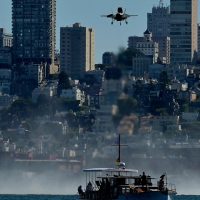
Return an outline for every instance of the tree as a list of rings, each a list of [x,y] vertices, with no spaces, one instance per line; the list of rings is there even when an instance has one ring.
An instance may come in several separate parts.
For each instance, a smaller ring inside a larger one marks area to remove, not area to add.
[[[13,115],[14,115],[20,119],[24,119],[32,116],[34,111],[34,107],[32,103],[30,101],[22,99],[21,99],[14,101],[10,108],[9,107],[8,112],[12,114]]]
[[[136,111],[137,105],[137,100],[133,98],[128,97],[128,98],[123,99],[119,99],[117,104],[118,106],[119,114],[123,116],[128,115],[129,115],[135,111]]]
[[[133,57],[134,57],[145,55],[143,53],[136,49],[128,48],[127,49],[123,49],[118,53],[117,57],[117,61],[118,65],[132,66],[132,61]]]

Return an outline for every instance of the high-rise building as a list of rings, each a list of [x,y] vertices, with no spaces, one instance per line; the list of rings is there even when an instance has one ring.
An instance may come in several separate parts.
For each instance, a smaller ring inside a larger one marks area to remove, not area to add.
[[[152,13],[147,13],[147,27],[152,34],[153,37],[166,37],[170,35],[170,11],[169,6],[164,6],[162,0],[160,0],[160,2],[158,6],[154,6],[152,9]]]
[[[152,12],[147,14],[147,27],[152,33],[152,37],[153,41],[157,42],[159,46],[159,57],[162,62],[168,64],[170,63],[170,37],[169,39],[170,33],[170,11],[169,6],[164,6],[164,4],[162,0],[160,0],[160,2],[158,6],[154,6],[152,9]]]
[[[56,35],[55,31],[56,25],[56,0],[12,0],[12,21],[13,43],[13,56],[15,64],[26,63],[46,63],[51,64],[54,62],[55,44],[55,39]]]
[[[197,49],[197,30],[198,8],[198,0],[170,0],[170,10],[171,14],[170,25],[170,38],[171,42],[170,47],[170,54],[171,64],[189,64],[194,60]]]
[[[198,37],[197,35],[198,39],[197,43],[198,49],[198,55],[200,52],[200,25],[199,22],[197,26],[199,27],[197,27],[198,33]]]
[[[75,79],[79,78],[84,75],[84,72],[87,71],[94,70],[94,63],[95,65],[94,56],[95,52],[94,48],[94,44],[95,36],[94,31],[92,28],[82,27],[79,23],[75,23],[72,27],[61,27],[60,32],[60,51],[61,71],[62,71],[66,72],[69,76]]]

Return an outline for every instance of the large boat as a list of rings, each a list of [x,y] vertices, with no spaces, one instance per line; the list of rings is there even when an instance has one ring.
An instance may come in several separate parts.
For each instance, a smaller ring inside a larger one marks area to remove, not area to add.
[[[121,145],[120,140],[120,134],[118,144],[119,153],[115,168],[97,168],[83,169],[86,174],[86,187],[83,191],[81,184],[78,188],[79,198],[83,200],[148,200],[171,200],[176,194],[176,190],[175,185],[167,183],[167,175],[163,173],[157,181],[157,179],[145,174],[145,172],[138,176],[138,170],[132,169],[126,169],[125,163],[120,161],[120,149]]]

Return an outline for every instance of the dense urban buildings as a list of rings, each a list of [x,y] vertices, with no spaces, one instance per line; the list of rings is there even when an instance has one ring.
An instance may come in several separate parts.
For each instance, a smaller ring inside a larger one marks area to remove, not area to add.
[[[74,79],[81,78],[79,77],[83,76],[85,71],[93,70],[94,68],[94,50],[94,42],[95,36],[94,31],[92,28],[82,27],[79,23],[75,23],[72,27],[61,27],[60,32],[60,51],[61,59],[60,57],[61,65],[61,71],[65,71],[68,75]]]
[[[46,1],[42,0],[30,0],[26,1],[22,0],[12,0],[12,21],[13,43],[13,55],[14,63],[17,64],[24,62],[27,63],[42,63],[40,62],[51,64],[54,62],[55,44],[56,35],[55,31],[56,23],[56,0],[50,0]]]
[[[162,0],[160,0],[159,6],[154,6],[151,13],[147,13],[147,27],[152,33],[153,41],[157,42],[159,45],[159,57],[162,62],[168,64],[170,63],[170,19],[170,11],[169,6],[164,6],[164,4]]]
[[[170,3],[170,10],[171,14],[170,25],[171,50],[171,64],[190,64],[195,58],[195,54],[197,50],[197,29],[198,7],[198,0],[171,0]]]

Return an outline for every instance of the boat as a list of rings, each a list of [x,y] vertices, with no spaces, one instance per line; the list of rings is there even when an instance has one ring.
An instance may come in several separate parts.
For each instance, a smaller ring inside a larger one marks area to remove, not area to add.
[[[176,194],[176,189],[175,185],[168,183],[166,173],[162,174],[159,179],[159,180],[155,178],[145,174],[145,172],[142,173],[142,175],[138,175],[138,170],[134,169],[126,169],[126,166],[124,162],[121,162],[120,153],[121,144],[120,141],[120,135],[119,133],[118,150],[118,159],[116,160],[116,164],[115,168],[94,168],[84,169],[86,176],[86,186],[84,191],[81,185],[78,187],[79,199],[84,200],[148,200],[172,200]]]

